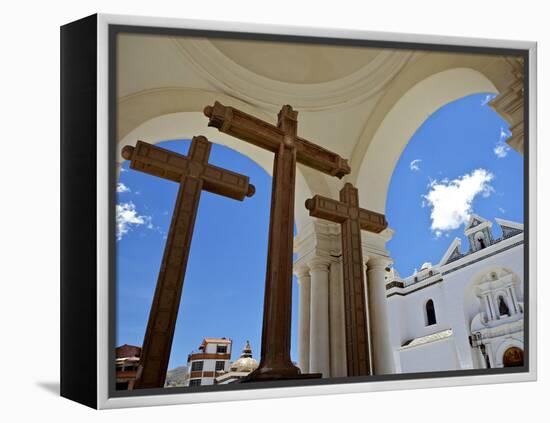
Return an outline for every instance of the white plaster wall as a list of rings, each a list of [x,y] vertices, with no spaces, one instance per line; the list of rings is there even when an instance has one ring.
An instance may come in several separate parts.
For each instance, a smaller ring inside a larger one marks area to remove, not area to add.
[[[503,268],[514,273],[520,281],[515,290],[519,301],[523,302],[523,245],[519,245],[489,257],[443,276],[443,282],[439,283],[404,296],[395,295],[387,299],[391,310],[388,331],[399,331],[398,336],[391,336],[399,340],[400,344],[394,343],[396,352],[405,341],[449,329],[453,329],[453,354],[439,346],[440,341],[413,348],[423,352],[426,356],[418,355],[410,350],[395,355],[401,362],[401,371],[420,371],[426,360],[434,354],[451,354],[452,359],[438,358],[433,363],[432,370],[439,369],[445,362],[448,370],[457,368],[469,369],[478,367],[475,352],[469,344],[470,326],[472,318],[480,311],[480,303],[470,286],[483,275],[494,269]],[[492,247],[470,255],[456,262],[439,268],[443,272],[484,256],[492,250],[496,251],[523,240],[523,236],[519,235],[500,242]],[[425,326],[425,303],[430,297],[434,301],[437,323],[431,326]],[[503,340],[498,340],[498,345],[493,346],[495,351]],[[415,358],[420,362],[416,365],[412,362]],[[456,358],[459,367],[454,367]]]
[[[460,369],[458,358],[456,353],[454,336],[442,340],[406,349],[401,350],[400,355],[400,359],[403,372],[407,373],[416,372],[455,370]]]
[[[420,290],[402,297],[403,316],[401,320],[401,325],[402,331],[399,338],[401,345],[405,342],[411,339],[435,333],[450,328],[450,324],[446,315],[443,287],[441,283]],[[436,316],[436,325],[426,326],[425,304],[429,299],[433,299]],[[397,295],[387,299],[391,302]]]

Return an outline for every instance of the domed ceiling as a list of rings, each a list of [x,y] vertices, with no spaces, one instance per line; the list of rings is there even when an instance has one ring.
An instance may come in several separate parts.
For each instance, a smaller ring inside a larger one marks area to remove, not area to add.
[[[287,44],[279,42],[231,40],[212,39],[212,44],[227,57],[252,72],[270,79],[290,83],[322,83],[342,78],[355,72],[368,64],[380,53],[379,49],[360,47],[331,46],[311,44]]]

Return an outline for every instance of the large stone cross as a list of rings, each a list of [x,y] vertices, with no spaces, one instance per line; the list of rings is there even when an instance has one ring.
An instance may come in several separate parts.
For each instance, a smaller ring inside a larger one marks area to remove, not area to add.
[[[336,154],[297,136],[297,112],[287,105],[282,108],[278,115],[278,121],[276,126],[234,108],[215,102],[214,106],[207,106],[204,111],[209,120],[209,125],[217,128],[222,132],[240,139],[275,153],[273,172],[268,251],[262,337],[261,359],[258,369],[249,375],[246,381],[284,379],[291,379],[305,377],[318,377],[321,375],[301,375],[299,368],[293,364],[290,357],[293,243],[296,162],[340,178],[351,171],[346,160]]]
[[[359,207],[358,192],[350,183],[346,183],[340,192],[340,201],[317,195],[305,202],[311,216],[335,222],[341,225],[342,256],[344,289],[345,325],[347,366],[348,376],[362,376],[370,374],[369,335],[367,316],[368,316],[368,305],[366,301],[361,240],[361,230],[379,233],[387,227],[385,216]]]
[[[164,251],[143,345],[138,378],[136,382],[136,388],[160,388],[164,386],[184,280],[198,206],[202,190],[207,191],[241,201],[247,196],[252,196],[255,190],[248,177],[208,164],[208,160],[212,144],[203,136],[193,137],[188,156],[182,155],[141,141],[137,142],[136,147],[125,146],[122,151],[122,157],[131,161],[129,168],[179,183],[179,189]]]

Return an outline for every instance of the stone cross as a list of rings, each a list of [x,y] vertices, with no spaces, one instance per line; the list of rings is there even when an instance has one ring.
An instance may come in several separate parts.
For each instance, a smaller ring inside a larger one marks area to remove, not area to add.
[[[164,251],[143,345],[138,378],[136,382],[136,388],[160,388],[164,386],[184,280],[198,206],[202,190],[210,192],[241,201],[247,196],[252,196],[255,190],[248,177],[208,164],[209,156],[212,144],[203,136],[198,136],[193,139],[187,156],[176,153],[141,141],[137,142],[136,147],[124,146],[121,156],[130,161],[130,168],[152,175],[179,183],[179,189]]]
[[[344,296],[347,368],[348,376],[362,376],[371,374],[371,367],[369,349],[368,305],[366,301],[361,240],[361,230],[365,230],[378,233],[387,228],[387,222],[384,215],[360,208],[357,189],[350,183],[346,183],[340,192],[340,201],[317,195],[307,200],[305,205],[311,216],[335,222],[341,224],[341,232]]]
[[[207,106],[204,111],[209,120],[209,126],[216,127],[222,132],[245,141],[274,153],[271,206],[263,322],[260,367],[247,377],[246,381],[289,379],[308,377],[320,377],[320,375],[302,375],[298,367],[293,364],[290,357],[293,243],[296,163],[300,163],[339,178],[350,172],[349,163],[338,155],[297,136],[297,112],[288,105],[283,106],[278,115],[278,121],[276,126],[234,108],[215,102],[214,106]]]

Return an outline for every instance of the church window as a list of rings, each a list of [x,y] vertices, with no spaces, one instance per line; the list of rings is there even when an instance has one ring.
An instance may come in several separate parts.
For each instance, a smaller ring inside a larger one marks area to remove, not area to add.
[[[225,362],[223,361],[216,361],[215,368],[216,371],[220,371],[224,370],[225,366]]]
[[[477,249],[480,250],[486,248],[487,246],[486,238],[482,232],[478,232],[475,237]]]
[[[498,299],[498,304],[499,314],[502,316],[509,316],[510,314],[509,308],[508,307],[503,297],[504,296],[499,296]]]
[[[425,309],[426,307],[426,326],[430,326],[436,324],[436,316],[435,311],[434,304],[432,299],[429,299],[426,304]]]
[[[227,353],[227,345],[217,345],[217,350],[215,351],[219,354],[223,354]]]
[[[202,371],[203,369],[203,361],[196,361],[194,362],[193,362],[191,367],[191,371]]]

